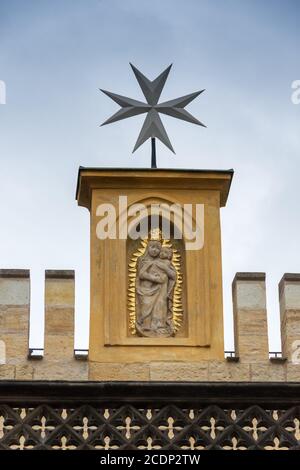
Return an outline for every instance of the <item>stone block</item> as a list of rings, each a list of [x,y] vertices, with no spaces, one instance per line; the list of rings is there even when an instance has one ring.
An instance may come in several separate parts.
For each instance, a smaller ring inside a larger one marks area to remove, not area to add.
[[[0,276],[0,305],[24,305],[29,304],[30,294],[29,279],[2,278]]]
[[[280,305],[281,327],[282,349],[284,356],[290,361],[294,361],[293,357],[299,341],[300,343],[300,278],[299,274],[295,274],[285,273],[279,284],[279,295]]]
[[[268,332],[267,321],[266,300],[265,273],[237,273],[232,284],[233,298],[234,322],[235,344],[236,352],[242,362],[248,363],[252,361],[257,362],[268,361],[268,356],[269,352],[268,345]]]
[[[267,331],[267,319],[265,310],[255,310],[255,311],[240,309],[239,312],[239,320],[238,318],[239,326],[239,335],[255,335],[265,336]]]
[[[245,335],[239,335],[239,347],[238,351],[239,353],[240,361],[245,363],[258,362],[268,361],[269,357],[269,352],[268,347],[267,336],[261,335],[256,335],[256,336],[244,334]]]
[[[59,306],[74,307],[74,280],[66,279],[46,279],[45,296],[45,302],[46,306]]]
[[[238,362],[217,361],[213,361],[209,363],[209,381],[231,382],[250,381],[250,364],[242,364]]]
[[[287,378],[287,382],[300,382],[300,364],[287,363],[286,366]]]
[[[15,367],[14,365],[2,364],[0,366],[0,380],[11,380],[15,378]]]
[[[286,310],[285,313],[281,326],[285,328],[285,333],[289,338],[293,336],[298,338],[300,341],[300,309],[298,310]]]
[[[257,281],[253,280],[237,280],[235,288],[236,290],[237,303],[239,309],[246,309],[255,310],[266,309],[266,304],[265,285],[264,281]]]
[[[9,334],[5,333],[0,335],[0,340],[4,341],[6,349],[6,364],[15,364],[22,363],[26,362],[28,354],[28,337],[24,335],[15,333],[16,334]]]
[[[89,362],[89,380],[102,381],[149,381],[150,377],[149,364],[145,363],[107,363]]]
[[[33,378],[33,370],[34,370],[32,365],[27,364],[25,365],[16,365],[15,370],[15,379],[18,380],[32,380]]]
[[[286,381],[286,364],[283,362],[279,362],[277,363],[272,363],[266,364],[260,363],[252,364],[250,365],[251,375],[251,381],[256,382],[275,382]]]
[[[180,362],[150,362],[150,380],[153,381],[195,381],[195,382],[208,380],[208,362],[194,362],[190,363]]]
[[[7,333],[16,334],[14,333],[28,335],[29,325],[29,306],[0,306],[0,328],[1,333]]]
[[[45,317],[45,335],[52,334],[67,334],[74,335],[74,308],[56,307],[47,307]]]
[[[284,290],[284,305],[285,309],[289,310],[290,309],[297,310],[295,309],[300,309],[300,280],[297,282],[285,283],[283,284]]]
[[[64,359],[72,359],[74,352],[74,340],[73,335],[58,335],[46,334],[45,339],[45,350],[44,352],[45,356],[48,360],[64,362]]]
[[[34,368],[33,376],[34,380],[55,380],[78,381],[84,381],[88,380],[88,364],[87,362],[72,360],[66,361],[54,362],[50,361],[45,358],[41,361],[35,363]]]

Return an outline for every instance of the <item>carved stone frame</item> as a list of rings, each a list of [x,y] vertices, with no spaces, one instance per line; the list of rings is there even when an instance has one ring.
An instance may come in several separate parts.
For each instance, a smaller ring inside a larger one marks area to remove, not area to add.
[[[140,171],[84,170],[78,189],[83,206],[90,200],[91,224],[91,308],[90,331],[90,351],[89,356],[92,361],[107,362],[130,362],[172,360],[195,361],[213,359],[221,359],[223,355],[223,325],[221,255],[220,222],[219,218],[220,206],[224,205],[233,172],[211,172],[207,171],[187,172],[176,170]],[[127,195],[129,205],[143,201],[160,201],[182,204],[204,204],[204,246],[200,251],[186,251],[186,271],[188,278],[186,289],[186,300],[188,320],[188,333],[185,337],[155,338],[129,337],[127,325],[127,260],[126,239],[100,240],[96,237],[96,227],[99,219],[96,215],[97,206],[102,203],[113,203],[117,208],[120,195]]]

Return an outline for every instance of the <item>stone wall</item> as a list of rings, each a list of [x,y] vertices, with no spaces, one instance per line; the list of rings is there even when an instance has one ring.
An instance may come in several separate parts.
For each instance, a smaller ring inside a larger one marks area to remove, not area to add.
[[[57,380],[84,381],[88,380],[103,381],[205,381],[300,382],[300,274],[285,274],[279,284],[279,293],[283,357],[269,358],[265,279],[264,273],[237,273],[232,284],[235,340],[235,357],[219,361],[183,362],[143,361],[129,364],[93,362],[74,356],[74,292],[75,286],[74,271],[46,271],[45,278],[45,345],[43,357],[38,359],[30,355],[28,345],[30,309],[30,275],[28,270],[0,270],[0,380]],[[7,356],[4,362],[4,348]]]
[[[5,355],[5,364],[0,364],[0,379],[33,380],[86,380],[88,376],[88,366],[87,361],[76,360],[74,353],[74,271],[46,271],[45,276],[45,341],[43,358],[29,355],[29,346],[30,302],[30,279],[28,270],[0,270],[0,342],[2,351],[0,362],[4,362]]]

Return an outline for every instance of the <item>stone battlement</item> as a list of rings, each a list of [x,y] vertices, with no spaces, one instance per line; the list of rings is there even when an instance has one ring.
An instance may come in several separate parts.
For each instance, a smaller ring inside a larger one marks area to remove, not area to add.
[[[111,363],[93,362],[80,356],[74,355],[74,302],[75,280],[74,271],[53,270],[45,272],[45,337],[44,356],[38,358],[29,354],[30,297],[30,270],[4,270],[0,271],[0,361],[5,362],[0,364],[0,380],[62,380],[137,381],[233,381],[293,381],[300,382],[300,335],[300,274],[285,274],[279,284],[282,348],[282,357],[269,359],[265,277],[265,273],[237,273],[232,283],[235,342],[235,356],[219,361],[183,362],[157,361],[147,362],[146,357],[135,363]]]

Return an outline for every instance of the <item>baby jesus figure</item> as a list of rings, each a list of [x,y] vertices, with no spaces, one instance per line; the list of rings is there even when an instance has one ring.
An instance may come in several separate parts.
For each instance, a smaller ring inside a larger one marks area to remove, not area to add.
[[[173,320],[173,294],[176,281],[176,270],[172,264],[173,250],[169,247],[163,247],[159,241],[153,241],[149,240],[148,249],[143,259],[141,259],[138,270],[137,285],[137,318],[136,325],[137,333],[143,336],[173,336],[175,332]]]

